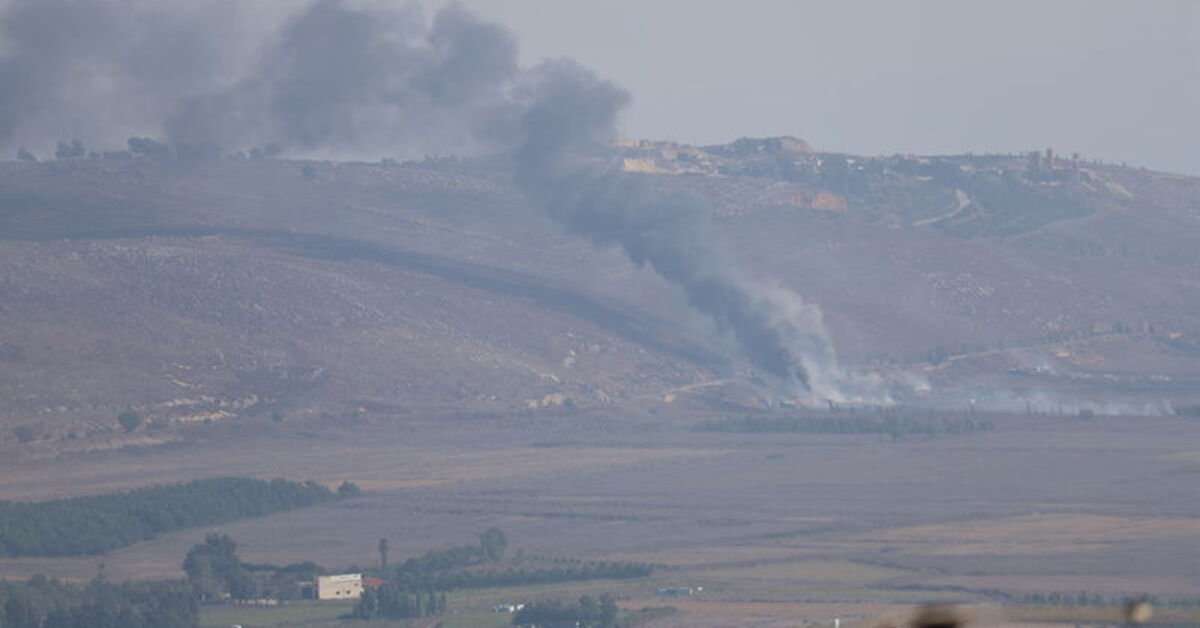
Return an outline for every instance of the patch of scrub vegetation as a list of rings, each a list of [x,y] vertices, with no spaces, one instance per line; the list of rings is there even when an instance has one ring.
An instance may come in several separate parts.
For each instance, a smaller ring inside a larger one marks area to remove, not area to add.
[[[1035,186],[1013,177],[975,176],[966,180],[966,191],[973,204],[965,208],[960,219],[948,220],[939,225],[946,233],[965,238],[1014,235],[1028,232],[1061,220],[1086,217],[1094,213],[1086,204],[1075,198],[1070,189],[1061,187]]]

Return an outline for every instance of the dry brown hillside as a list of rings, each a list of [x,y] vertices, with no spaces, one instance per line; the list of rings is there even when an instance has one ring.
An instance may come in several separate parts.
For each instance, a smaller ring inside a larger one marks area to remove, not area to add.
[[[673,391],[747,374],[730,349],[664,280],[611,252],[564,234],[519,196],[503,159],[389,164],[309,163],[228,159],[198,163],[113,157],[0,165],[0,419],[4,441],[31,440],[71,450],[167,440],[180,425],[229,421],[310,420],[368,421],[384,417],[572,411],[581,408],[638,408]],[[630,159],[655,159],[664,174],[642,174],[660,187],[695,190],[711,200],[722,238],[751,273],[792,288],[821,307],[844,362],[874,369],[912,371],[932,380],[935,390],[1043,389],[1186,406],[1200,393],[1200,216],[1198,179],[1095,164],[1038,161],[1027,157],[857,158],[795,150],[787,143],[746,141],[723,147],[669,149],[650,143],[622,149]],[[115,416],[131,409],[147,421],[131,435],[120,435]]]

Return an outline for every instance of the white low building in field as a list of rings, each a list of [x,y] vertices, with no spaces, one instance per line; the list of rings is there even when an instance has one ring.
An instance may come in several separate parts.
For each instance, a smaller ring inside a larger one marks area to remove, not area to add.
[[[363,592],[362,574],[358,573],[353,574],[342,574],[316,577],[315,597],[319,600],[330,600],[357,599],[361,597]]]

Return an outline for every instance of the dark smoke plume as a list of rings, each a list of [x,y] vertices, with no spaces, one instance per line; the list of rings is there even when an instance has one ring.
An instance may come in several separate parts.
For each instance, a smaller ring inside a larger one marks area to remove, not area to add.
[[[457,5],[446,6],[428,22],[419,4],[344,0],[289,1],[191,0],[0,0],[0,145],[10,154],[22,145],[46,154],[57,141],[77,138],[100,150],[123,148],[128,137],[154,137],[172,144],[215,146],[225,150],[274,147],[286,155],[350,158],[417,157],[430,153],[470,152],[488,148],[509,112],[508,89],[518,74],[516,39],[502,27],[482,21]]]
[[[741,277],[717,244],[711,221],[711,207],[696,195],[656,192],[643,178],[603,167],[598,157],[613,136],[617,115],[629,100],[626,92],[572,61],[551,61],[532,70],[533,94],[523,118],[524,143],[516,152],[517,182],[571,232],[587,237],[596,244],[620,246],[635,264],[648,264],[668,280],[682,288],[691,306],[710,317],[720,330],[733,336],[751,364],[783,382],[810,387],[808,370],[833,368],[831,351],[822,329],[803,328],[773,293]],[[822,380],[823,395],[831,392]],[[806,348],[809,364],[804,364]]]
[[[438,11],[428,26],[419,5],[356,4],[342,0],[319,0],[285,23],[276,40],[266,47],[254,69],[229,90],[192,99],[167,120],[167,133],[171,140],[227,146],[240,141],[279,147],[292,154],[379,155],[464,151],[478,147],[506,110],[507,87],[518,74],[516,41],[505,29],[478,19],[456,4]]]
[[[718,245],[708,204],[696,196],[658,192],[642,177],[619,170],[608,147],[618,115],[629,99],[623,90],[572,61],[548,61],[528,71],[518,67],[516,39],[502,27],[482,21],[456,4],[442,8],[428,22],[419,6],[357,0],[315,0],[308,3],[222,0],[165,3],[154,0],[10,0],[0,6],[0,144],[10,150],[77,137],[102,150],[122,146],[129,136],[157,138],[172,145],[217,147],[224,151],[272,147],[284,155],[353,158],[495,151],[514,153],[518,185],[568,231],[605,246],[618,246],[638,265],[648,265],[683,290],[689,303],[736,343],[748,362],[792,390],[805,387],[826,398],[841,399],[843,381],[816,307],[804,305],[793,292],[746,279]]]
[[[181,3],[141,0],[0,0],[0,146],[26,145],[47,154],[57,141],[81,138],[89,146],[121,148],[129,136],[162,136],[161,122],[186,99],[220,88],[239,58],[244,57],[252,47],[255,20],[238,0],[213,0],[202,3]]]

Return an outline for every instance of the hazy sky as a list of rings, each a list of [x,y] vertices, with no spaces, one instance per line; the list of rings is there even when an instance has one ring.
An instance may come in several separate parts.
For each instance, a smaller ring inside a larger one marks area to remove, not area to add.
[[[547,57],[570,55],[631,90],[634,100],[621,125],[624,135],[703,143],[725,142],[740,136],[796,135],[821,150],[874,154],[1021,151],[1053,146],[1058,152],[1200,175],[1200,1],[1015,0],[851,1],[745,0],[465,0],[465,5],[517,32],[526,64]]]

